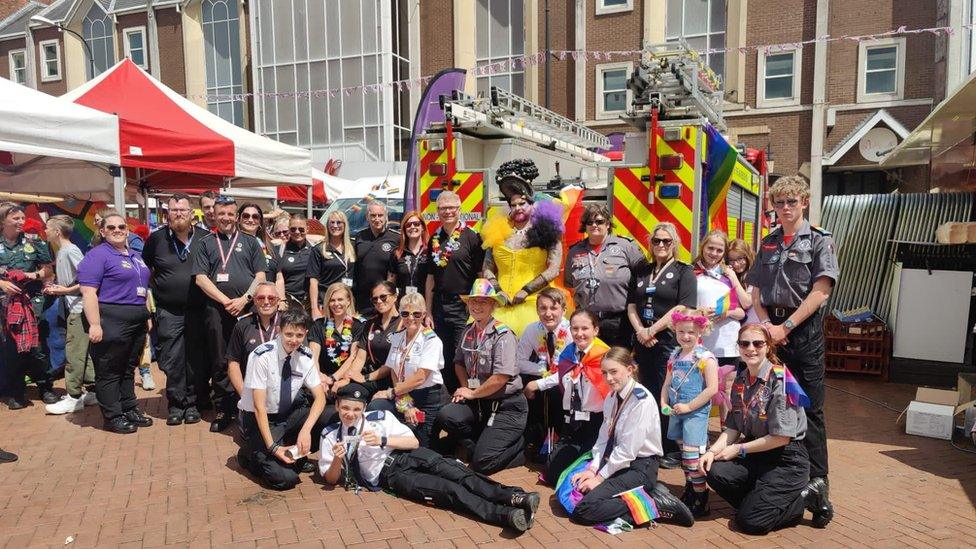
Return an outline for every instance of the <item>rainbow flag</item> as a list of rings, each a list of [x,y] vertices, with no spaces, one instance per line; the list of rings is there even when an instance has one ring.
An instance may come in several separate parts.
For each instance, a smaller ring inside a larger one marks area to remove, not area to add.
[[[555,429],[549,428],[547,434],[539,451],[539,455],[551,455],[556,440]]]
[[[810,399],[791,372],[785,366],[773,366],[774,374],[778,377],[783,379],[785,384],[785,390],[788,402],[794,406],[798,405],[808,409],[811,404]]]
[[[706,191],[703,195],[703,199],[707,201],[703,206],[708,213],[707,218],[702,220],[702,235],[712,227],[728,231],[728,214],[726,198],[732,183],[732,176],[737,158],[737,152],[720,133],[716,128],[710,125],[706,125],[705,130],[707,141],[707,166],[705,178]]]
[[[720,315],[727,312],[731,309],[731,291],[721,297],[716,301],[715,308],[715,314]]]
[[[640,486],[616,495],[624,501],[628,507],[636,525],[640,525],[645,524],[655,519],[659,516],[656,505],[651,497],[641,485]]]

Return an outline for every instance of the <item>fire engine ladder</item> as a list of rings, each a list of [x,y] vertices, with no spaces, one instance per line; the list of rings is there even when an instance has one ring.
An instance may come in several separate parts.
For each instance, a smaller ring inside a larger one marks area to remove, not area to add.
[[[658,107],[661,120],[685,118],[703,118],[724,132],[726,128],[722,112],[724,98],[720,79],[708,66],[702,56],[694,50],[683,39],[676,42],[654,45],[645,45],[639,64],[626,84],[633,93],[632,111],[628,113],[628,121],[643,130],[652,108]]]
[[[560,115],[535,103],[493,86],[489,98],[476,98],[457,93],[450,99],[444,98],[443,105],[445,113],[453,118],[458,126],[468,132],[488,136],[506,136],[528,140],[551,150],[560,150],[587,160],[605,162],[610,160],[593,149],[611,149],[609,138],[585,126]]]

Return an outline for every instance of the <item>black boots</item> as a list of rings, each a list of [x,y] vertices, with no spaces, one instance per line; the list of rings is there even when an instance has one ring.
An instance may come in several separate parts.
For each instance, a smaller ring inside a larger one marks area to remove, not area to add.
[[[681,498],[682,503],[686,505],[695,518],[699,518],[709,514],[709,508],[708,503],[709,493],[707,489],[702,492],[698,492],[694,491],[693,486],[691,482],[686,482],[685,488]]]
[[[528,528],[531,528],[534,523],[534,517],[540,503],[540,495],[536,492],[526,492],[520,491],[512,495],[510,506],[524,510]]]
[[[808,483],[806,487],[801,493],[804,499],[806,509],[813,513],[813,525],[817,528],[825,528],[832,519],[833,515],[833,509],[828,497],[828,486],[826,480],[821,477],[815,477]]]
[[[654,487],[650,494],[657,508],[659,515],[657,520],[667,520],[681,526],[691,527],[695,521],[693,514],[685,504],[680,500],[672,495],[664,484],[658,482]]]

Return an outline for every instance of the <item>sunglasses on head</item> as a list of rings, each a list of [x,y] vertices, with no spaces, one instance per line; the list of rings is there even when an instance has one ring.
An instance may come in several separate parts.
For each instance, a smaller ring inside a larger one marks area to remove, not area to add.
[[[251,220],[256,221],[260,221],[262,217],[260,213],[242,213],[239,218],[243,221],[249,221]]]
[[[384,302],[393,295],[391,294],[384,294],[380,295],[371,297],[371,302],[375,303],[379,303]]]
[[[411,318],[418,319],[422,319],[426,313],[419,311],[412,311],[414,312],[406,311],[401,311],[400,316],[405,319]]]
[[[756,350],[764,348],[766,345],[766,340],[754,340],[750,341],[744,340],[739,340],[737,343],[740,348],[746,349],[753,346]]]
[[[652,245],[657,246],[662,245],[669,246],[673,243],[673,239],[667,238],[661,238],[653,237],[651,240]]]
[[[214,198],[214,203],[218,205],[223,205],[236,204],[236,199],[233,197],[225,195],[219,195]]]
[[[263,301],[274,302],[279,300],[279,297],[275,295],[258,295],[253,298],[256,301]]]

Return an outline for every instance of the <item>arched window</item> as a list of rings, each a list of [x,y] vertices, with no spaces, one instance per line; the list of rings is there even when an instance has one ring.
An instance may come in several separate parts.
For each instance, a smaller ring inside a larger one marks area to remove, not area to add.
[[[206,82],[209,108],[211,112],[238,126],[244,126],[244,102],[236,99],[234,95],[242,93],[242,72],[239,36],[239,12],[236,0],[203,0],[202,5],[203,27],[205,43]]]
[[[115,62],[113,31],[112,21],[98,2],[93,2],[83,21],[83,36],[91,51],[91,62],[87,64],[86,70],[89,79],[94,78],[112,66]],[[86,59],[88,54],[86,51]]]

